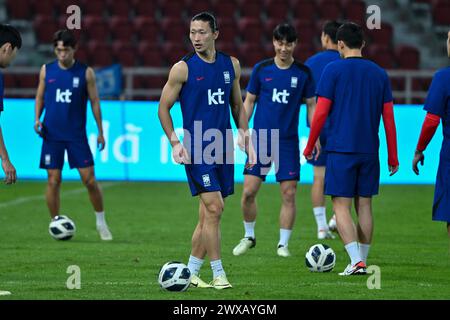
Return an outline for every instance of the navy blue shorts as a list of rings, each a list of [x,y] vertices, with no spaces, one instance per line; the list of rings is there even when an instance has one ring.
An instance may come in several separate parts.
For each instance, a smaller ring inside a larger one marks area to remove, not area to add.
[[[234,164],[213,164],[209,165],[205,164],[191,164],[185,165],[185,169],[190,189],[192,196],[196,196],[201,193],[220,191],[223,198],[225,198],[234,193]]]
[[[64,159],[65,151],[67,150],[69,165],[71,169],[76,168],[83,168],[93,166],[94,164],[93,156],[87,141],[53,141],[43,140],[40,162],[40,169],[62,169],[64,165]]]
[[[445,154],[444,150],[441,150],[440,160],[436,179],[434,199],[432,214],[432,219],[435,221],[441,221],[450,222],[450,155]]]
[[[276,181],[278,182],[290,180],[300,180],[300,160],[299,143],[296,139],[291,141],[279,141],[279,147],[275,150],[278,151],[278,156],[270,154],[273,152],[266,152],[265,148],[261,149],[257,148],[257,162],[251,169],[244,169],[243,175],[251,175],[259,177],[264,181],[272,166],[272,163],[275,167],[275,171]]]
[[[313,159],[311,160],[307,160],[307,163],[312,165],[315,166],[321,167],[325,167],[327,162],[327,153],[325,149],[326,147],[327,138],[326,135],[320,135],[319,139],[321,144],[321,152],[317,160],[314,160],[315,152],[313,152]]]
[[[344,153],[329,152],[326,166],[325,181],[325,194],[331,196],[352,198],[356,196],[369,197],[378,194],[379,186],[380,171],[379,158],[378,154]]]

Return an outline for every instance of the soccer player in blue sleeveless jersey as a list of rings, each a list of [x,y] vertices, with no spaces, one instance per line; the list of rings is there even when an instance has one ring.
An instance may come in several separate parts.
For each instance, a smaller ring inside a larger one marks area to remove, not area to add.
[[[324,194],[324,180],[327,156],[326,150],[327,134],[327,123],[320,135],[321,152],[317,160],[314,159],[306,161],[313,166],[313,182],[311,192],[311,197],[313,208],[313,212],[316,220],[318,233],[318,239],[334,238],[334,235],[328,230],[336,231],[336,223],[334,214],[327,225],[326,216],[326,202]],[[337,45],[336,36],[337,30],[342,24],[335,21],[329,21],[324,24],[321,36],[321,43],[324,51],[318,53],[306,60],[305,65],[311,69],[316,85],[317,85],[321,77],[323,71],[327,64],[333,61],[340,59],[340,55],[337,49]],[[308,119],[307,126],[310,126]]]
[[[413,171],[419,175],[418,165],[419,161],[423,165],[424,161],[424,157],[423,153],[433,137],[438,126],[442,118],[443,130],[443,141],[440,154],[440,160],[437,175],[432,216],[433,221],[443,221],[447,223],[448,236],[450,237],[450,67],[446,67],[438,71],[435,75],[428,93],[424,109],[427,113],[422,128],[413,161]],[[448,33],[447,46],[448,56],[450,59],[450,30]]]
[[[214,15],[204,12],[196,15],[192,18],[190,26],[190,39],[195,50],[173,66],[161,96],[158,113],[161,124],[172,146],[172,154],[176,162],[185,166],[189,186],[193,196],[199,196],[199,220],[192,237],[192,249],[188,264],[192,274],[191,285],[197,287],[222,289],[231,287],[222,265],[220,250],[220,220],[224,207],[224,198],[234,193],[234,180],[233,139],[230,135],[230,108],[237,127],[245,132],[249,129],[243,106],[239,82],[241,70],[237,59],[216,51],[215,42],[219,33]],[[175,134],[170,111],[179,97],[183,118],[184,136],[183,145]],[[208,255],[213,273],[213,281],[209,284],[200,279],[199,271],[206,255]],[[211,151],[210,147],[211,135],[218,146]],[[247,150],[254,158],[254,153],[247,138]]]
[[[0,68],[4,68],[8,67],[15,57],[22,44],[22,40],[20,34],[17,29],[9,25],[0,24]],[[16,171],[10,160],[4,141],[1,128],[1,121],[0,123],[0,157],[1,165],[5,175],[4,182],[9,185],[16,182]],[[3,103],[4,89],[3,75],[0,71],[0,118],[4,107]],[[9,291],[0,290],[0,296],[9,295],[12,293]]]
[[[345,23],[337,30],[338,50],[343,58],[330,63],[325,67],[317,89],[318,100],[307,145],[303,153],[308,160],[312,157],[313,148],[329,114],[330,118],[326,150],[328,154],[325,178],[325,194],[332,196],[333,206],[336,215],[337,227],[351,262],[340,275],[366,274],[366,262],[372,239],[373,228],[372,209],[372,196],[378,194],[380,169],[379,160],[379,140],[378,133],[381,116],[383,116],[388,148],[388,165],[391,176],[398,171],[397,147],[392,95],[389,79],[386,72],[376,64],[363,58],[361,51],[364,44],[362,27],[353,23]],[[352,199],[355,198],[355,207],[359,222],[355,228],[351,215]]]
[[[297,44],[297,34],[294,28],[288,24],[280,24],[273,31],[274,58],[259,62],[254,68],[248,86],[244,105],[248,118],[252,116],[255,104],[257,104],[252,135],[252,140],[257,149],[258,160],[255,166],[245,169],[244,188],[241,200],[241,206],[243,210],[245,235],[233,250],[233,255],[241,255],[256,245],[255,226],[257,213],[256,196],[272,165],[275,165],[276,179],[280,184],[282,203],[280,213],[280,236],[277,248],[277,255],[284,257],[289,257],[288,242],[294,225],[296,214],[296,197],[297,185],[300,175],[300,158],[298,128],[300,105],[305,101],[311,118],[315,107],[315,89],[314,82],[310,69],[293,58],[293,53]]]
[[[48,170],[48,182],[46,194],[47,205],[52,219],[60,214],[60,187],[62,179],[61,173],[64,163],[64,155],[66,150],[67,152],[70,168],[77,168],[83,183],[86,187],[96,215],[96,227],[102,240],[112,240],[112,236],[106,223],[104,209],[102,192],[94,174],[94,163],[93,156],[89,147],[86,132],[87,99],[90,100],[94,116],[98,129],[98,136],[97,140],[100,151],[104,149],[105,145],[103,134],[100,102],[95,81],[95,75],[93,69],[78,61],[74,57],[76,46],[76,38],[70,30],[58,30],[53,39],[57,60],[41,67],[35,105],[35,130],[43,139],[40,163],[40,168]],[[39,120],[44,110],[45,114],[43,121]]]

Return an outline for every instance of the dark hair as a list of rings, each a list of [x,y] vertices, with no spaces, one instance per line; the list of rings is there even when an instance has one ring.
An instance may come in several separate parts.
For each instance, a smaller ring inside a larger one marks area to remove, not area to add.
[[[353,49],[360,49],[364,42],[364,34],[362,28],[357,24],[352,22],[348,22],[343,24],[338,30],[336,36],[336,40],[339,41],[339,40],[343,41],[348,48]]]
[[[273,31],[273,38],[276,40],[280,41],[285,40],[289,43],[294,42],[298,39],[297,33],[294,27],[291,25],[287,23],[284,23],[277,25]]]
[[[333,20],[334,21],[327,21],[324,25],[322,30],[324,34],[329,36],[331,40],[334,44],[338,44],[337,43],[336,37],[337,31],[342,24],[343,23],[338,22]]]
[[[200,13],[195,15],[191,20],[191,22],[196,21],[201,21],[208,22],[212,32],[214,32],[218,31],[218,27],[217,24],[216,19],[213,14],[212,14],[208,12],[202,12]]]
[[[63,30],[59,30],[54,34],[53,41],[54,46],[56,47],[59,41],[62,41],[64,46],[67,47],[71,47],[75,49],[77,44],[77,40],[73,32],[67,29],[61,29]]]
[[[20,49],[22,45],[22,39],[20,34],[18,30],[14,27],[10,25],[6,24],[0,24],[0,46],[2,46],[6,43],[10,43],[13,49],[16,47]]]

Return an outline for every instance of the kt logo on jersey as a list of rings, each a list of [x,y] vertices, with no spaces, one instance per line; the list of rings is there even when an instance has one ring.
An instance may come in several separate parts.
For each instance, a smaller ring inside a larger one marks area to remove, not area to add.
[[[220,88],[216,91],[214,92],[213,93],[211,89],[208,89],[208,105],[212,105],[225,104],[223,97],[225,92]]]
[[[71,103],[71,98],[72,92],[68,89],[67,89],[64,91],[60,90],[62,89],[57,89],[56,94],[56,102],[65,103]]]
[[[273,90],[272,101],[278,103],[288,104],[288,102],[287,98],[288,98],[290,94],[285,88],[284,90],[279,92],[275,87]]]

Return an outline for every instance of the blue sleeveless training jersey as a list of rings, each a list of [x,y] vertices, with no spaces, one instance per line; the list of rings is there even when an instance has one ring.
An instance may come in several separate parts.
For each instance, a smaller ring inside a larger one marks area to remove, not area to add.
[[[265,129],[279,129],[279,136],[280,140],[298,140],[298,128],[300,107],[304,98],[310,98],[315,96],[315,86],[310,69],[306,66],[296,61],[287,69],[281,69],[277,66],[273,58],[262,61],[255,65],[247,89],[249,93],[258,96],[254,120],[254,130]],[[269,138],[271,132],[267,132]]]
[[[87,66],[77,61],[68,69],[62,69],[59,65],[57,60],[46,65],[44,104],[45,115],[43,120],[44,130],[44,138],[50,141],[78,141],[87,139],[86,134],[86,119],[88,92],[87,91],[86,72]]]
[[[191,53],[183,58],[188,67],[188,78],[186,82],[183,86],[180,93],[180,102],[183,119],[183,128],[192,136],[189,142],[185,135],[183,143],[191,153],[192,162],[194,162],[194,157],[199,157],[207,146],[215,141],[221,143],[215,139],[211,139],[210,136],[220,132],[223,139],[222,148],[215,149],[215,154],[224,154],[233,150],[232,141],[227,142],[227,130],[231,133],[230,112],[230,99],[232,87],[235,75],[231,57],[221,52],[217,52],[215,61],[211,63],[206,62],[199,57],[196,53]],[[196,158],[196,164],[199,158]]]

